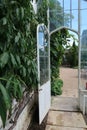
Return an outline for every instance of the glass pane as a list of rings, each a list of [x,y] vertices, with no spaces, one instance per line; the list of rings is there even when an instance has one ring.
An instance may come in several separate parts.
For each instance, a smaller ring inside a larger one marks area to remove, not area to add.
[[[70,11],[66,10],[64,12],[64,26],[69,27],[70,29],[71,22],[70,15]]]
[[[50,2],[50,31],[52,31],[60,27],[65,26],[71,29],[75,29],[73,30],[78,31],[78,0],[49,0]]]
[[[87,29],[87,19],[86,18],[87,10],[81,10],[81,32],[82,32]]]
[[[81,80],[80,88],[81,86],[83,90],[84,89],[86,88],[87,80],[87,21],[86,17],[87,13],[87,1],[83,0],[81,0],[81,79],[80,82]]]
[[[49,79],[49,54],[48,51],[49,53],[49,49],[48,46],[49,48],[48,43],[48,34],[44,26],[41,26],[39,29],[39,57],[40,71],[40,85],[42,85],[48,81]]]
[[[49,76],[48,63],[48,57],[40,57],[40,85],[42,85],[48,81],[49,80]]]
[[[80,0],[71,0],[72,4],[72,8],[73,10],[77,10],[78,8],[78,2],[80,2]]]
[[[52,31],[56,29],[61,26],[63,26],[63,22],[64,24],[63,20],[64,21],[63,19],[64,15],[63,11],[64,13],[63,9],[63,5],[62,7],[63,3],[61,1],[55,0],[49,0],[50,2],[50,13],[49,11],[50,19],[50,31]]]
[[[64,0],[64,10],[66,11],[70,11],[70,0]]]
[[[78,10],[72,10],[72,29],[76,30],[77,32],[78,30]]]

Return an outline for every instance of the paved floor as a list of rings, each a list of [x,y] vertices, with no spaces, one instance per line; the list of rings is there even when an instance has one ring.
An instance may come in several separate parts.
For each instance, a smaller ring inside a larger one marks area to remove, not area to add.
[[[82,129],[83,130],[87,128],[86,124],[81,113],[77,112],[71,112],[57,111],[50,111],[48,115],[47,124],[46,130],[51,130],[50,128],[52,128],[52,130],[60,130],[61,129],[57,129],[61,127],[63,130],[67,130],[65,129],[63,129],[67,127],[69,130],[72,128],[77,129],[77,130]]]
[[[49,110],[53,110],[56,111],[54,110],[63,111],[70,111],[73,112],[71,111],[76,112],[77,111],[78,113],[79,109],[78,98],[70,97],[65,97],[55,96],[57,97],[52,97],[52,102],[51,109]]]
[[[46,130],[87,130],[86,128],[77,128],[67,127],[63,127],[57,126],[47,125]]]
[[[63,66],[60,70],[60,77],[63,81],[63,89],[62,87],[63,92],[61,96],[64,97],[76,97],[77,99],[78,95],[78,69],[67,68],[63,68]]]
[[[52,105],[50,110],[48,114],[46,127],[45,130],[87,130],[87,126],[82,114],[79,110],[78,99],[78,73],[77,69],[63,68],[61,68],[61,73],[60,77],[63,79],[64,83],[63,90],[63,94],[60,96],[52,97]]]

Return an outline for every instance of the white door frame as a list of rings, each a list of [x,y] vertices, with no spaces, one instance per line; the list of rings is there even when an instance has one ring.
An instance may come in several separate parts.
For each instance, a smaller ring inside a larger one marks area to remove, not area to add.
[[[50,75],[50,43],[49,38],[50,40],[48,31],[45,25],[43,24],[39,24],[37,27],[37,57],[38,71],[38,96],[39,110],[39,124],[41,124],[41,123],[48,112],[50,108],[51,100],[51,90]],[[40,61],[39,57],[40,59],[39,48],[40,43],[38,42],[40,42],[39,39],[39,31],[40,27],[42,27],[46,30],[45,31],[48,35],[48,59],[49,57],[48,62],[49,66],[48,64],[49,75],[48,73],[49,76],[48,81],[47,81],[43,84],[41,86],[40,81]]]

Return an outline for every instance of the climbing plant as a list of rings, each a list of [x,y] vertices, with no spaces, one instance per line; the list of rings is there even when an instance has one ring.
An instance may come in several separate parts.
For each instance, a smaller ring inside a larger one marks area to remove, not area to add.
[[[59,72],[60,68],[61,64],[62,64],[62,60],[65,50],[64,46],[65,46],[67,42],[66,39],[66,38],[69,34],[67,30],[65,29],[61,29],[61,30],[56,32],[52,34],[50,39],[51,39],[50,43],[51,53],[51,89],[52,87],[51,91],[53,95],[58,95],[62,94],[62,90],[61,87],[63,86],[63,82],[60,78],[60,70]]]
[[[48,1],[46,0],[40,0],[38,4],[37,18],[37,19],[39,23],[43,23],[47,26],[48,25],[47,16],[48,5]]]
[[[36,86],[37,86],[37,77],[36,58],[36,31],[35,33],[37,22],[36,17],[33,10],[29,0],[0,0],[0,115],[3,122],[3,126],[4,128],[7,117],[7,111],[11,111],[12,104],[12,100],[15,98],[17,101],[21,99],[22,98],[24,87],[26,90],[30,90]]]

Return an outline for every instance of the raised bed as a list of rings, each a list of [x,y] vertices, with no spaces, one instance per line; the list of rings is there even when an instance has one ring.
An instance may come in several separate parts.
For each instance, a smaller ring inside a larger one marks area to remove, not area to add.
[[[12,114],[10,118],[8,119],[6,123],[6,127],[4,128],[2,127],[2,123],[0,119],[0,130],[27,130],[27,129],[31,122],[32,118],[34,112],[36,107],[35,108],[36,104],[36,93],[35,95],[34,91],[30,93],[25,93],[23,97],[23,98],[19,103],[14,101],[13,106]]]

